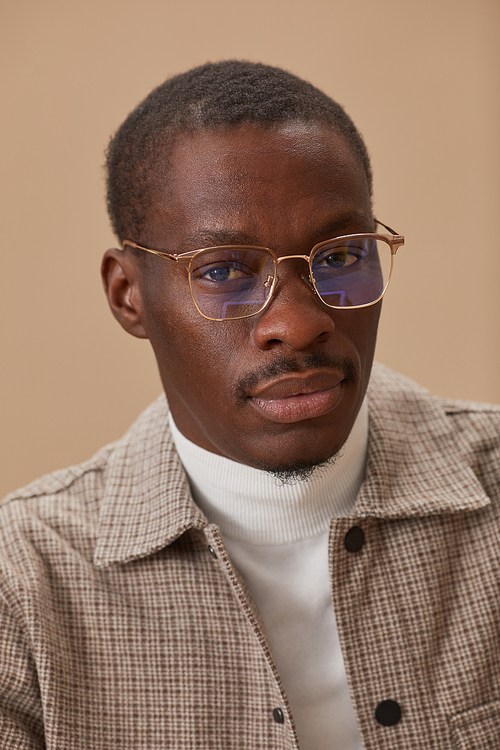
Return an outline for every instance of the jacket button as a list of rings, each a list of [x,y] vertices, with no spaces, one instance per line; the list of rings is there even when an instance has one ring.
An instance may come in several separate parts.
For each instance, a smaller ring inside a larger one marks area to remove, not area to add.
[[[358,526],[353,526],[347,533],[344,540],[345,547],[348,552],[353,553],[360,551],[364,544],[365,540],[365,536],[362,528]]]
[[[393,726],[399,722],[401,718],[401,708],[397,702],[393,700],[384,700],[376,706],[375,717],[379,724],[386,726]]]
[[[217,554],[214,549],[211,545],[208,545],[208,549],[210,553],[214,559],[217,559]]]
[[[282,710],[278,706],[278,708],[273,709],[273,717],[275,722],[279,724],[283,724],[285,720],[285,718]]]

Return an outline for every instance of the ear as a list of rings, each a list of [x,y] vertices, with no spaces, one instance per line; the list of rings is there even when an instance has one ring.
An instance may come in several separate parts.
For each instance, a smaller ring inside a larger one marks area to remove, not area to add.
[[[104,255],[101,266],[101,274],[106,295],[112,312],[125,331],[139,338],[148,338],[144,322],[142,299],[140,288],[140,273],[136,259],[128,250],[108,249]]]

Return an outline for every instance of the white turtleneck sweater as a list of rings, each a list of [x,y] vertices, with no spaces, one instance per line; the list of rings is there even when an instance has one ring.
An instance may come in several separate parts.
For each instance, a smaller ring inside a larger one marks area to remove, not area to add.
[[[335,463],[317,469],[309,480],[282,485],[270,474],[204,450],[185,438],[170,417],[170,423],[176,448],[187,474],[195,500],[210,522],[219,525],[231,561],[245,580],[259,610],[293,712],[301,750],[362,750],[349,693],[332,604],[328,559],[329,524],[332,517],[346,515],[353,505],[364,477],[368,438],[368,408],[365,400],[349,437]]]

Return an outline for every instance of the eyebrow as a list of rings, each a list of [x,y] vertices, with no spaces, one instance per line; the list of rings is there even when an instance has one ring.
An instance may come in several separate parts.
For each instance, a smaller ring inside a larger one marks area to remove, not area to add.
[[[217,246],[232,245],[252,245],[256,244],[253,237],[245,232],[234,230],[225,229],[217,230],[202,229],[184,238],[181,244],[181,248],[186,250]]]
[[[327,239],[348,234],[362,233],[372,231],[372,228],[367,226],[367,217],[357,212],[350,212],[324,225],[315,234],[316,237],[323,237]]]
[[[202,229],[184,238],[179,248],[181,252],[218,246],[237,245],[244,245],[263,246],[260,242],[256,240],[255,236],[239,230],[222,229],[218,230]],[[367,217],[357,212],[350,212],[322,226],[311,235],[312,241],[311,246],[322,240],[345,234],[372,231],[367,225]]]

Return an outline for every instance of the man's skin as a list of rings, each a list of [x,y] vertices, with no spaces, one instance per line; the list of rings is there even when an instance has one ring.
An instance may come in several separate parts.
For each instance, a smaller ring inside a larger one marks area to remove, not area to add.
[[[324,305],[311,289],[306,261],[294,258],[280,263],[278,285],[270,305],[260,314],[243,320],[211,321],[200,316],[190,296],[186,266],[148,254],[137,257],[128,247],[125,251],[107,250],[102,263],[103,279],[111,310],[127,332],[152,341],[162,381],[177,426],[188,439],[205,449],[249,465],[278,470],[311,466],[326,460],[339,451],[351,431],[366,390],[372,364],[381,303],[360,310],[335,310]],[[141,236],[127,238],[154,249],[178,253],[222,244],[248,244],[272,248],[278,255],[308,254],[313,245],[334,236],[375,231],[365,171],[343,138],[322,124],[294,123],[267,128],[246,124],[236,128],[198,132],[178,139],[152,199]]]

